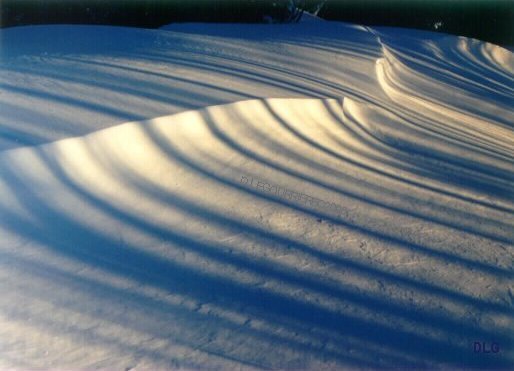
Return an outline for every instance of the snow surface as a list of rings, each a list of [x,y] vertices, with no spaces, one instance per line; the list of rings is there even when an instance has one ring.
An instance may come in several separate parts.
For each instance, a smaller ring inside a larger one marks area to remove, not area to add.
[[[514,130],[514,54],[500,47],[470,39],[420,31],[366,27],[311,19],[300,24],[280,25],[180,24],[154,30],[96,26],[36,26],[2,29],[0,37],[0,368],[289,368],[332,369],[349,367],[512,368],[514,364]],[[337,212],[297,197],[270,191],[273,185],[341,206]],[[474,342],[499,345],[499,353],[474,352]]]

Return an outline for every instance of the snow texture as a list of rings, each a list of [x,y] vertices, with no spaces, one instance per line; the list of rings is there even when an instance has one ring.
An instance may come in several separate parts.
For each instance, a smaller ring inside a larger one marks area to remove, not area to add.
[[[219,369],[306,368],[311,369],[424,367],[429,368],[512,368],[514,364],[514,114],[514,57],[511,51],[472,39],[404,29],[365,27],[310,18],[307,22],[283,25],[183,24],[152,30],[99,26],[28,26],[0,30],[0,368],[98,368],[113,369],[200,368]],[[316,206],[307,196],[340,206],[337,210]],[[269,191],[278,186],[302,196]]]

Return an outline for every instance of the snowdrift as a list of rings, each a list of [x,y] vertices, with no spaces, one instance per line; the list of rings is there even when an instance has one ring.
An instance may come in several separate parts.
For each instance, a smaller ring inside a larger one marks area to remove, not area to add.
[[[1,58],[3,130],[9,135],[0,159],[0,367],[147,368],[296,368],[329,369],[349,367],[478,367],[507,368],[513,365],[514,158],[512,53],[498,47],[460,38],[406,30],[376,29],[320,21],[288,26],[182,25],[159,31],[134,31],[144,42],[134,47],[98,47],[64,43],[45,57],[26,43],[19,52],[14,41]],[[54,26],[39,28],[47,35],[57,33],[67,39],[87,28]],[[1,31],[4,41],[32,37],[31,27]],[[56,122],[43,115],[43,104],[65,127],[72,116],[77,124],[62,132],[51,127]],[[145,118],[120,123],[125,109]],[[120,114],[104,115],[106,107],[117,105]],[[126,28],[118,33],[132,35]]]

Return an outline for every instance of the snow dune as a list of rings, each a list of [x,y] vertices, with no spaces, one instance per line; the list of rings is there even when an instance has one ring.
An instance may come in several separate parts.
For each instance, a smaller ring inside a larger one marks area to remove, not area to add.
[[[325,21],[282,26],[182,25],[159,31],[92,27],[42,27],[38,37],[33,27],[0,31],[10,47],[2,48],[0,111],[5,146],[0,159],[0,367],[202,368],[298,368],[329,369],[349,367],[509,367],[513,366],[514,148],[512,54],[503,49],[471,40],[423,32],[354,26]],[[338,212],[271,190],[271,185],[341,206]],[[491,355],[474,351],[474,343],[498,344],[500,351]],[[45,40],[51,35],[63,37],[60,46],[39,48],[37,37]],[[81,45],[70,41],[79,35],[85,40]],[[34,44],[14,42],[34,37]]]
[[[338,97],[372,91],[375,86],[374,61],[381,53],[376,37],[358,26],[313,22],[306,22],[296,29],[286,25],[206,25],[190,24],[170,26],[170,30],[142,30],[118,27],[64,26],[36,26],[6,29],[0,32],[0,90],[0,150],[43,143],[72,136],[83,135],[93,131],[130,121],[146,119],[214,105],[256,98],[283,97]]]

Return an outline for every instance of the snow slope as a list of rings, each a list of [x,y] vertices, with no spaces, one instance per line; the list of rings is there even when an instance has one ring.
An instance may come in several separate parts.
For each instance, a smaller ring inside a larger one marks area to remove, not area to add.
[[[364,27],[322,21],[288,25],[175,25],[159,30],[74,26],[19,27],[0,31],[2,39],[0,113],[4,149],[0,154],[0,367],[34,368],[297,368],[328,369],[352,367],[508,368],[514,366],[513,337],[514,202],[513,55],[505,49],[468,39],[416,31]],[[500,347],[497,353],[474,352],[475,342]]]
[[[357,26],[335,24],[319,27],[317,22],[306,22],[296,29],[286,25],[210,25],[188,24],[173,26],[167,31],[95,26],[35,26],[4,29],[0,32],[0,90],[0,150],[31,144],[38,144],[67,137],[81,135],[124,122],[151,118],[212,105],[256,98],[281,97],[337,97],[373,90],[375,85],[374,62],[380,54],[380,46],[373,35]]]

